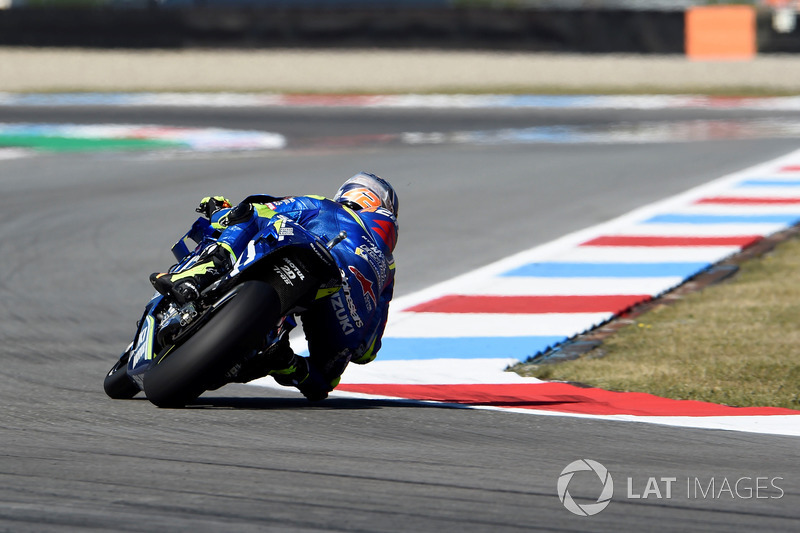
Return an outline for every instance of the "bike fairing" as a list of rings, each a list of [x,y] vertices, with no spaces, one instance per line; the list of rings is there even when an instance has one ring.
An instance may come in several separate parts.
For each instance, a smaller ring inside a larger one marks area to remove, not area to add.
[[[238,258],[247,247],[254,235],[277,218],[285,218],[298,224],[311,233],[328,241],[345,230],[347,238],[330,251],[340,268],[343,290],[336,292],[328,299],[321,300],[301,315],[305,329],[311,361],[321,365],[326,378],[337,379],[349,361],[362,365],[373,360],[379,349],[388,314],[388,309],[393,293],[395,267],[392,250],[397,238],[397,222],[391,212],[381,207],[357,211],[320,196],[298,196],[279,199],[267,196],[250,196],[241,203],[245,204],[264,199],[273,200],[262,204],[254,203],[250,219],[227,226],[227,218],[234,209],[223,209],[212,215],[211,222],[214,228],[225,229],[216,241],[230,250]],[[291,227],[278,231],[291,231]]]
[[[134,338],[104,379],[104,390],[113,399],[128,399],[143,390],[151,402],[160,407],[181,407],[204,392],[234,382],[245,382],[271,374],[280,385],[295,386],[311,401],[322,399],[336,386],[348,362],[363,364],[373,360],[380,346],[393,289],[394,267],[392,253],[397,237],[397,196],[389,184],[376,176],[362,173],[346,181],[337,195],[358,179],[373,183],[389,209],[366,205],[347,193],[339,202],[316,196],[278,198],[264,195],[251,196],[232,209],[224,197],[205,197],[196,211],[204,214],[172,248],[178,262],[166,273],[154,273],[150,279],[157,291],[146,306]],[[310,357],[297,357],[289,346],[288,332],[297,325],[294,315],[302,316]]]
[[[326,251],[319,241],[319,237],[312,235],[299,226],[291,241],[276,244],[279,224],[273,224],[263,230],[257,245],[254,240],[248,247],[248,254],[240,256],[233,269],[225,274],[215,285],[222,284],[223,289],[214,288],[208,307],[197,302],[179,303],[156,292],[146,306],[143,317],[137,324],[138,329],[133,341],[123,354],[120,361],[128,367],[128,374],[138,384],[140,389],[144,389],[144,377],[154,364],[160,363],[184,338],[192,335],[203,323],[198,324],[196,319],[209,311],[223,307],[235,294],[236,290],[229,291],[224,287],[232,282],[240,283],[248,279],[258,278],[259,274],[247,275],[266,255],[274,255],[281,267],[271,262],[287,286],[302,285],[293,283],[280,269],[284,266],[297,270],[291,274],[293,278],[305,278],[304,273],[288,258],[279,253],[284,247],[296,249],[307,254],[312,253],[324,263]],[[203,258],[203,253],[217,244],[214,238],[220,235],[205,218],[199,218],[183,238],[173,246],[172,251],[178,261],[170,270],[180,272],[191,271],[194,265]],[[308,298],[323,298],[339,290],[341,281],[337,266],[335,276],[323,276],[313,287],[317,293]],[[276,342],[297,324],[291,317],[286,315],[276,327],[274,322],[269,325],[272,330],[264,333],[267,345]],[[279,314],[290,312],[293,302],[280,301]],[[188,244],[190,240],[198,243],[195,251],[189,251]],[[328,253],[329,262],[334,263],[332,256]],[[221,293],[220,297],[213,297],[214,292]]]

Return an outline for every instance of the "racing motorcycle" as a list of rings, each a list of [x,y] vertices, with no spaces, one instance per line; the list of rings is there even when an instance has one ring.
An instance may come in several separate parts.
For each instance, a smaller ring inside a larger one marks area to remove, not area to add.
[[[253,358],[265,355],[297,325],[294,316],[315,300],[329,296],[340,289],[342,283],[339,268],[329,251],[347,237],[344,231],[327,243],[287,218],[277,214],[268,226],[255,235],[231,269],[199,293],[200,297],[184,303],[156,292],[147,304],[132,341],[105,377],[104,390],[112,399],[130,399],[143,390],[149,401],[160,407],[182,407],[205,392],[233,382],[244,365]],[[192,268],[206,248],[213,245],[220,232],[201,216],[171,250],[178,261],[169,272],[179,272]]]

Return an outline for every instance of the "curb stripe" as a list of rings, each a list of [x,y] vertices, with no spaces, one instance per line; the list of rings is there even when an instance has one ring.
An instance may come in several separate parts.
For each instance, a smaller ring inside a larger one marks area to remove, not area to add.
[[[283,149],[286,145],[286,137],[277,133],[259,131],[233,130],[218,128],[197,128],[127,124],[102,124],[94,125],[39,123],[0,123],[0,147],[28,148],[33,152],[72,152],[110,150],[140,150],[201,151],[266,150]]]
[[[736,246],[742,248],[749,246],[762,239],[762,235],[754,235],[727,237],[680,237],[658,236],[615,236],[601,236],[584,242],[580,246],[641,246],[650,247],[673,246]]]
[[[442,359],[455,358],[462,359],[491,358],[518,359],[521,354],[531,356],[551,348],[567,340],[567,336],[521,336],[519,337],[489,337],[437,338],[412,337],[406,338],[391,338],[385,339],[380,351],[380,361]]]
[[[682,262],[686,263],[693,262],[714,263],[739,251],[740,246],[730,245],[728,246],[707,246],[703,247],[677,246],[644,247],[640,246],[578,246],[555,255],[552,259],[560,259],[566,262],[609,263],[618,262],[620,258],[626,258],[634,263],[663,262]]]
[[[638,303],[652,299],[651,295],[555,296],[483,296],[449,295],[406,309],[406,312],[427,313],[495,313],[520,314],[565,313],[599,313],[603,312],[620,313]]]
[[[159,93],[147,92],[139,93],[107,92],[85,93],[34,93],[24,94],[0,92],[0,106],[127,106],[210,107],[358,107],[385,108],[430,108],[453,109],[471,108],[590,109],[709,109],[713,110],[740,109],[797,111],[800,107],[800,98],[796,96],[779,97],[727,98],[684,95],[520,95],[498,94],[477,95],[453,94],[399,95],[316,95],[265,93]]]
[[[403,311],[394,314],[387,325],[383,341],[393,338],[441,338],[478,339],[484,336],[500,337],[553,336],[569,337],[603,323],[613,317],[612,312],[582,313],[545,313],[532,316],[528,314],[482,313],[416,313]]]
[[[548,262],[544,263],[534,263],[517,268],[503,274],[508,277],[519,276],[558,278],[629,278],[633,277],[640,278],[686,276],[708,268],[712,263],[701,262],[617,263],[589,263]]]
[[[791,198],[769,197],[711,197],[698,200],[694,204],[720,204],[725,205],[729,204],[734,205],[794,205],[800,204],[800,197]]]
[[[656,223],[681,224],[735,224],[739,223],[750,224],[777,224],[794,225],[800,218],[800,214],[747,215],[702,215],[680,214],[662,214],[650,218],[642,222],[647,224]]]
[[[753,187],[785,187],[789,188],[796,187],[800,187],[800,180],[768,180],[753,179],[749,180],[744,180],[734,187],[744,188]]]
[[[389,384],[341,384],[337,390],[416,400],[463,404],[474,406],[485,406],[539,410],[596,415],[673,416],[705,417],[710,416],[754,416],[799,415],[798,411],[790,409],[767,407],[742,408],[697,401],[668,399],[644,393],[607,391],[595,388],[583,388],[563,383],[546,383],[524,384],[505,383],[501,384],[439,385]]]
[[[627,295],[648,294],[657,295],[682,283],[686,279],[685,275],[658,277],[508,277],[500,275],[491,285],[482,285],[469,290],[468,294],[494,296],[564,296],[587,295]],[[455,293],[462,294],[468,291],[455,291]]]

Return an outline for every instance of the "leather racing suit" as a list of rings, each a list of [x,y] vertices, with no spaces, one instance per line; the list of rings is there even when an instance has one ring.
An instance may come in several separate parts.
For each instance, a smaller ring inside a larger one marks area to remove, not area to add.
[[[308,398],[322,394],[323,398],[336,386],[348,363],[365,364],[374,360],[380,348],[394,286],[395,265],[392,253],[397,239],[397,221],[391,212],[380,207],[355,211],[341,204],[320,196],[301,196],[278,198],[267,196],[250,196],[236,208],[219,210],[211,216],[212,227],[223,231],[216,241],[233,254],[234,261],[246,248],[250,240],[276,216],[287,217],[327,242],[344,230],[348,236],[330,251],[339,267],[343,283],[342,289],[328,297],[316,301],[300,316],[307,341],[309,355],[307,359],[311,379],[303,385],[294,383]],[[242,211],[242,205],[248,209],[244,216],[236,211]],[[276,374],[276,381],[286,385],[291,383],[282,382]],[[284,348],[295,358],[287,344]]]

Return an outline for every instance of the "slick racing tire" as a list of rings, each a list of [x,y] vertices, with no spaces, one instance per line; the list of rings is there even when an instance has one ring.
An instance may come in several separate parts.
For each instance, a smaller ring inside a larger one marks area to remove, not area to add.
[[[128,353],[115,364],[107,374],[104,380],[104,389],[107,395],[113,399],[130,399],[140,392],[138,385],[127,375]]]
[[[160,407],[183,407],[211,387],[246,354],[259,347],[264,335],[280,318],[280,302],[277,294],[270,284],[260,281],[248,281],[239,286],[235,296],[229,301],[196,333],[173,352],[147,372],[144,378],[144,391],[149,401]]]

